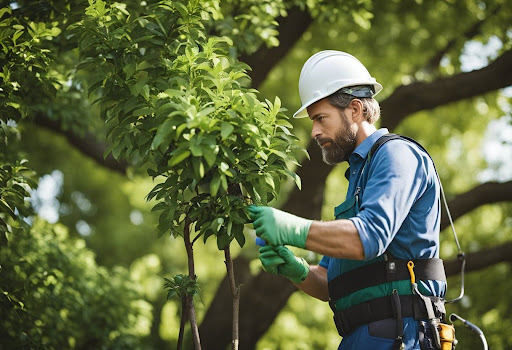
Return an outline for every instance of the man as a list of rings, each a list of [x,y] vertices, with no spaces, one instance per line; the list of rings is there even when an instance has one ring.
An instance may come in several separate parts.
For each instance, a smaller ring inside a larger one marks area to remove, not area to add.
[[[320,52],[309,58],[302,69],[299,81],[299,90],[302,106],[293,117],[309,117],[312,122],[312,136],[321,148],[324,162],[331,164],[348,161],[350,166],[346,173],[349,184],[345,202],[335,208],[335,221],[311,221],[270,207],[250,206],[249,211],[257,235],[268,243],[260,249],[260,259],[265,271],[286,276],[307,294],[324,301],[329,301],[335,315],[335,322],[342,339],[339,349],[421,349],[434,348],[438,336],[435,324],[444,312],[442,298],[446,288],[444,270],[439,262],[440,188],[434,166],[430,157],[421,147],[412,141],[396,138],[383,143],[387,130],[374,127],[380,115],[379,105],[373,97],[383,88],[357,59],[347,53],[329,50]],[[324,255],[318,266],[309,266],[303,259],[295,257],[286,245],[303,248]]]

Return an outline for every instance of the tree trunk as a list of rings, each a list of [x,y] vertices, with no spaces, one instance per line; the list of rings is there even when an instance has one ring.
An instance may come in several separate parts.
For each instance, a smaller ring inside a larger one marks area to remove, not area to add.
[[[180,322],[180,326],[179,335],[177,343],[177,350],[182,350],[184,337],[185,325],[188,318],[188,307],[186,298],[182,298],[182,313]]]
[[[232,304],[232,319],[233,317],[232,326],[232,350],[238,350],[239,346],[239,315],[240,293],[240,286],[236,286],[233,266],[233,262],[230,251],[230,247],[229,245],[224,249],[225,255],[225,261],[230,288],[231,293],[233,301]]]
[[[190,318],[190,322],[193,340],[195,350],[201,350],[201,345],[196,317],[193,296],[187,296],[186,301],[187,311]],[[193,250],[192,243],[190,239],[190,228],[191,222],[187,217],[185,220],[184,235],[184,240],[187,253],[188,263],[189,276],[192,280],[196,280],[194,261]]]

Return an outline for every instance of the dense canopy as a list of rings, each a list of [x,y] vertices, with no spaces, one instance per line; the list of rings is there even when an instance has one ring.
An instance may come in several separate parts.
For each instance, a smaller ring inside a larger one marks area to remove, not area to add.
[[[358,57],[385,88],[377,97],[383,113],[379,125],[417,139],[431,152],[440,174],[462,247],[467,254],[466,295],[460,303],[448,306],[448,313],[455,312],[481,327],[493,349],[511,348],[510,288],[512,235],[512,91],[512,7],[506,0],[394,1],[353,0],[263,1],[247,0],[207,1],[129,0],[112,3],[96,0],[3,1],[0,11],[0,299],[0,348],[165,348],[177,346],[181,303],[177,298],[166,299],[163,279],[187,273],[187,253],[182,240],[188,222],[193,235],[198,289],[193,291],[203,349],[226,349],[231,341],[231,302],[222,249],[232,247],[236,280],[241,285],[240,318],[240,349],[334,349],[339,342],[328,305],[300,294],[288,281],[261,271],[252,230],[245,226],[243,206],[249,202],[266,203],[312,219],[332,220],[332,208],[344,200],[346,163],[333,167],[323,164],[315,143],[310,143],[310,121],[286,119],[300,106],[296,87],[301,66],[310,55],[322,49],[344,50]],[[449,299],[458,296],[460,280],[456,246],[450,232],[447,216],[443,214],[441,258],[445,259],[449,281]],[[476,337],[459,324],[456,330],[460,349],[480,349]],[[296,250],[312,264],[320,257]],[[191,347],[190,333],[184,341]]]

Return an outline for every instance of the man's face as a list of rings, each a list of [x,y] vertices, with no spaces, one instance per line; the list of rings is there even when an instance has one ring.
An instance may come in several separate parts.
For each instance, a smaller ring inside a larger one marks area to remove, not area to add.
[[[356,148],[356,135],[355,124],[347,116],[344,112],[333,106],[325,98],[308,107],[307,110],[311,120],[313,121],[312,132],[312,136],[321,148],[324,162],[330,165],[346,161]]]

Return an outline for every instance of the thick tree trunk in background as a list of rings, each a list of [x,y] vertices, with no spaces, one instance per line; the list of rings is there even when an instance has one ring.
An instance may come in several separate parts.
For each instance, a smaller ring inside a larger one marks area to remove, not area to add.
[[[266,78],[268,74],[290,50],[295,43],[299,40],[312,22],[312,16],[306,11],[295,7],[287,11],[287,16],[277,18],[279,32],[278,39],[280,43],[278,47],[268,48],[264,45],[254,53],[249,55],[242,55],[239,60],[251,66],[252,70],[249,74],[252,80],[252,86],[257,89]]]
[[[295,186],[287,200],[281,209],[299,216],[319,220],[321,217],[321,210],[324,197],[325,185],[325,181],[333,167],[323,162],[320,148],[315,141],[311,141],[307,149],[311,159],[306,159],[302,162],[302,166],[296,169],[296,173],[300,176],[302,189],[298,190]]]
[[[285,306],[290,295],[297,289],[293,284],[283,277],[262,272],[255,276],[250,276],[247,260],[244,264],[244,258],[240,257],[234,260],[235,272],[246,268],[246,282],[241,285],[240,316],[240,349],[248,350],[254,348],[257,342],[268,329],[281,309]],[[230,343],[231,315],[229,309],[232,302],[227,281],[225,278],[219,287],[218,291],[200,327],[201,341],[205,349],[225,349]]]

